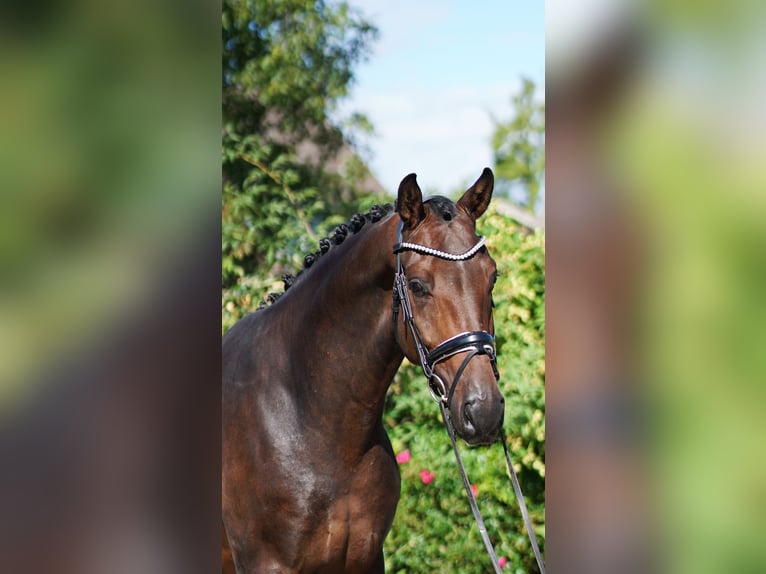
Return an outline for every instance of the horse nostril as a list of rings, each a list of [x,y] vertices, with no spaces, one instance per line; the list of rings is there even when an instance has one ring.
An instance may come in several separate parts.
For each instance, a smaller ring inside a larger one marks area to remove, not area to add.
[[[464,418],[467,424],[475,428],[475,423],[472,414],[472,410],[474,405],[474,401],[468,401],[464,404],[463,411]]]

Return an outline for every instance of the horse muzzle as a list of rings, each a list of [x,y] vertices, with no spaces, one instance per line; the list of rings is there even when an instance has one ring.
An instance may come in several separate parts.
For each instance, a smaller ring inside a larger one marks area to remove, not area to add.
[[[497,386],[499,375],[497,371],[494,338],[486,330],[462,333],[445,341],[428,354],[427,361],[430,374],[429,386],[435,399],[444,402],[449,409],[458,435],[471,445],[488,444],[495,441],[502,427],[504,412],[504,400]],[[437,363],[458,355],[462,360],[448,387],[435,371]],[[485,355],[489,360],[492,376],[487,371],[485,362],[477,359]],[[462,380],[461,391],[457,390]]]
[[[456,401],[450,408],[450,412],[455,424],[456,433],[470,445],[490,444],[496,441],[503,424],[504,414],[504,399],[498,390],[493,388],[494,392],[477,391],[469,390],[461,402]]]

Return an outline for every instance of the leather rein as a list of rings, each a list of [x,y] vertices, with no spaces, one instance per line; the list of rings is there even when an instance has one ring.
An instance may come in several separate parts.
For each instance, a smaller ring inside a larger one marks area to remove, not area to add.
[[[396,264],[393,293],[393,319],[395,328],[401,308],[403,322],[409,327],[431,395],[438,402],[446,429],[450,439],[470,505],[479,529],[483,542],[492,562],[496,574],[502,573],[494,548],[490,540],[457,447],[456,435],[449,409],[454,392],[460,378],[471,359],[478,355],[488,355],[497,381],[500,377],[497,365],[495,339],[488,331],[474,331],[464,332],[447,339],[429,351],[415,323],[404,270],[400,258],[401,251],[410,251],[451,261],[462,261],[472,258],[484,245],[486,238],[481,236],[473,247],[461,254],[453,254],[419,244],[402,241],[403,222],[399,221],[396,242],[393,247],[393,252],[396,256]],[[544,565],[518,479],[512,465],[504,433],[500,437],[513,487],[540,572],[545,574]],[[463,353],[467,353],[449,388],[435,372],[436,365],[450,357]]]

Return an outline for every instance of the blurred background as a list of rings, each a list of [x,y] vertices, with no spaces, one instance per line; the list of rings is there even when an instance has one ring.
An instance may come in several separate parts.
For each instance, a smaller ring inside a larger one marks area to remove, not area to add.
[[[0,384],[0,572],[195,572],[218,567],[219,551],[213,544],[205,554],[205,540],[218,540],[218,525],[198,518],[219,513],[220,337],[218,302],[220,285],[220,34],[220,9],[215,3],[73,2],[5,2],[0,9]]]
[[[765,89],[763,4],[743,1],[702,3],[615,1],[562,2],[546,1],[547,185],[547,455],[548,560],[552,572],[761,572],[765,568],[763,496],[766,476],[758,445],[764,433],[764,301],[766,174],[763,108]]]

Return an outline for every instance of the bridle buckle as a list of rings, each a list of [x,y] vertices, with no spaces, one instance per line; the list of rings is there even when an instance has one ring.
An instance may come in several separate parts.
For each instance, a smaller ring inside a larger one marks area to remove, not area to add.
[[[438,403],[442,402],[446,404],[448,403],[449,397],[447,388],[443,380],[437,374],[433,373],[432,374],[428,381],[428,389],[433,399]]]

